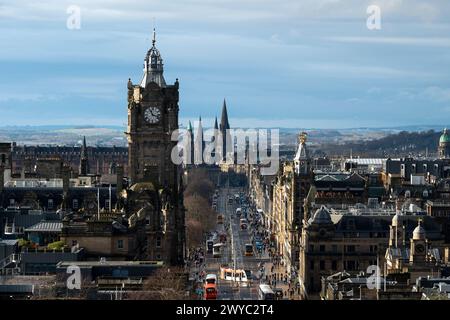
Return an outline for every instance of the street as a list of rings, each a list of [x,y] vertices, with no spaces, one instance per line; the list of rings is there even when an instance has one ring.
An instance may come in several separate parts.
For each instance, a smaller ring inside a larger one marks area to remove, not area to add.
[[[227,244],[222,247],[222,256],[219,258],[214,258],[211,254],[207,254],[205,260],[205,274],[214,273],[220,278],[220,266],[227,266],[233,269],[239,269],[250,270],[252,275],[247,284],[221,279],[218,280],[218,299],[223,300],[257,300],[258,296],[258,289],[259,281],[255,277],[259,274],[258,265],[261,262],[268,262],[270,258],[266,255],[260,257],[254,248],[254,256],[245,256],[245,243],[251,243],[251,231],[249,223],[249,229],[241,230],[239,220],[235,214],[236,209],[240,206],[234,199],[232,205],[227,199],[242,190],[235,188],[225,188],[220,190],[217,202],[217,211],[224,216],[224,224],[218,224],[216,231],[220,233],[224,231],[227,233]]]

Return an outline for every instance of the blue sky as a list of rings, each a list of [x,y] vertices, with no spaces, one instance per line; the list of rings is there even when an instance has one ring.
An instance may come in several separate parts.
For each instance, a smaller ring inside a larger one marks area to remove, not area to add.
[[[165,78],[169,84],[180,78],[180,115],[182,124],[201,115],[206,126],[211,125],[215,115],[220,116],[222,100],[226,96],[232,126],[331,128],[392,126],[422,124],[450,124],[450,1],[391,0],[377,1],[353,0],[245,0],[137,1],[101,0],[9,1],[0,0],[0,125],[123,125],[126,121],[126,84],[129,77],[136,83],[141,80],[143,59],[150,45],[154,17],[156,21],[157,43],[165,63]],[[366,26],[367,8],[371,3],[381,7],[381,30],[368,30]],[[81,30],[70,30],[66,28],[67,9],[71,4],[81,7]]]

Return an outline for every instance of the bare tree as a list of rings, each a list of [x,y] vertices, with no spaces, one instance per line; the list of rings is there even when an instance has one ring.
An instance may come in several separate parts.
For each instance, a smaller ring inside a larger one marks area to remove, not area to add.
[[[184,204],[187,210],[186,219],[187,247],[196,247],[202,244],[204,234],[214,228],[216,221],[216,213],[211,206],[211,200],[214,189],[214,185],[210,180],[208,175],[204,168],[196,168],[191,173],[192,178],[190,178],[184,194]]]
[[[177,300],[186,299],[185,293],[187,290],[187,275],[181,267],[171,267],[169,268],[163,268],[159,269],[151,276],[144,281],[142,291],[138,291],[127,293],[125,296],[126,299],[135,300]]]

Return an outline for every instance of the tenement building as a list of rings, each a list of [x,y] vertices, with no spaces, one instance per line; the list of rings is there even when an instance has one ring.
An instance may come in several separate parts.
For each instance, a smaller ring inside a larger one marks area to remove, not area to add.
[[[311,162],[306,144],[306,133],[299,134],[299,146],[293,161],[283,163],[273,184],[273,206],[269,216],[269,230],[275,241],[276,249],[289,273],[298,269],[299,253],[299,234],[305,218],[304,213],[304,202],[309,193],[313,178]]]

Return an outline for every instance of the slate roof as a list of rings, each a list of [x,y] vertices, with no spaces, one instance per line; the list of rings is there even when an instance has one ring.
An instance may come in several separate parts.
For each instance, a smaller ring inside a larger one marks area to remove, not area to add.
[[[42,221],[24,230],[26,232],[61,232],[62,228],[62,222],[52,221]]]

